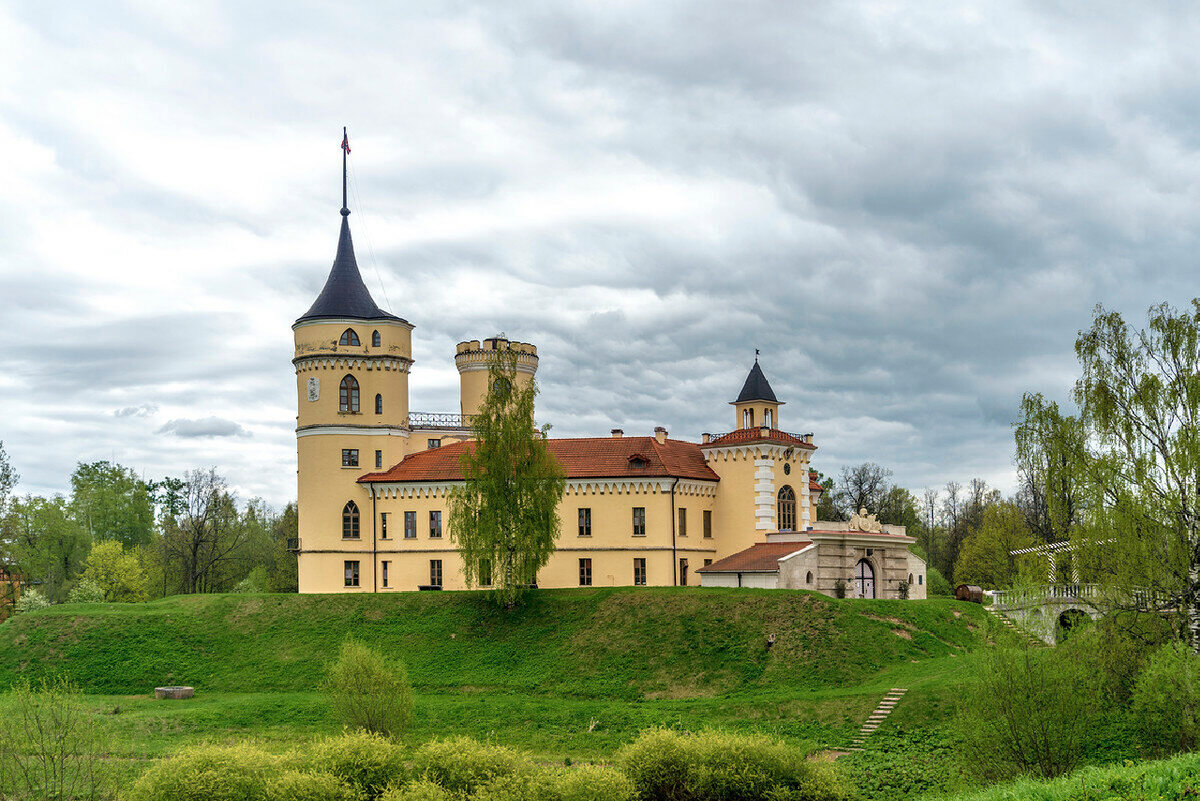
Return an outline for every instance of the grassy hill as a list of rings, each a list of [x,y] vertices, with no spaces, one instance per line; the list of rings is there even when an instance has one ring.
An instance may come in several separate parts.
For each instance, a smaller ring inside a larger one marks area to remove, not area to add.
[[[136,694],[165,683],[187,683],[209,692],[304,692],[318,686],[326,663],[344,638],[353,637],[406,661],[414,686],[425,692],[459,690],[618,699],[715,697],[734,691],[866,687],[884,670],[900,671],[925,659],[956,655],[974,648],[984,627],[982,607],[946,600],[914,602],[837,600],[807,593],[689,588],[597,588],[538,592],[514,614],[497,610],[479,593],[412,593],[389,595],[240,595],[178,596],[147,604],[66,605],[15,617],[0,626],[0,687],[23,675],[67,674],[91,694]],[[778,638],[772,650],[764,645],[770,632]]]

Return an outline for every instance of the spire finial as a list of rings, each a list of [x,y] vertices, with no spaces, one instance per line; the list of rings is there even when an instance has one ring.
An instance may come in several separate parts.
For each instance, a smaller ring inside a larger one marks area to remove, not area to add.
[[[350,149],[346,127],[342,128],[344,134],[341,146],[343,150],[343,205],[341,211],[342,216],[345,217],[350,214],[347,201],[347,157],[350,152]]]
[[[756,348],[755,351],[755,363],[757,364],[760,352],[758,348]]]

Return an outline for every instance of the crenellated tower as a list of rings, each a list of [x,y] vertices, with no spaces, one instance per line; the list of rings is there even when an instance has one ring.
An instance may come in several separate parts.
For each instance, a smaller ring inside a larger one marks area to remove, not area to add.
[[[511,351],[516,353],[517,381],[526,385],[534,378],[538,364],[537,347],[531,344],[511,341],[500,335],[488,339],[459,342],[456,349],[455,363],[460,375],[460,400],[461,412],[466,418],[477,413],[487,395],[489,370],[499,353]]]
[[[310,309],[293,324],[298,405],[297,425],[299,542],[298,549],[300,587],[305,593],[343,590],[340,566],[355,553],[366,553],[360,563],[369,571],[374,527],[368,494],[356,480],[364,473],[399,463],[406,453],[409,409],[408,376],[412,360],[411,323],[378,307],[364,283],[355,258],[346,203],[346,156],[350,147],[344,138],[342,219],[336,255],[325,285]],[[370,591],[374,576],[361,575],[357,586]]]

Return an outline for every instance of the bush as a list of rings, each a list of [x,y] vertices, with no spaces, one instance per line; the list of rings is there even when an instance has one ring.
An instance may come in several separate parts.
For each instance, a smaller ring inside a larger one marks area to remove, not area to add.
[[[419,778],[406,785],[393,787],[389,789],[381,796],[380,801],[459,801],[460,796],[454,794],[440,785],[426,778]]]
[[[561,801],[557,778],[554,772],[547,770],[528,770],[498,777],[478,788],[470,797],[472,801]]]
[[[281,778],[277,760],[271,755],[252,745],[246,743],[231,746],[217,745],[194,746],[178,752],[174,757],[157,762],[138,779],[125,797],[129,801],[268,801],[267,788],[269,782]]]
[[[615,768],[591,765],[563,771],[559,775],[557,791],[561,801],[633,801],[637,796],[637,789],[631,779],[623,772]]]
[[[305,763],[308,768],[328,773],[357,790],[370,799],[378,798],[388,786],[402,782],[406,777],[404,749],[381,735],[359,731],[325,739],[306,750]]]
[[[1086,736],[1095,722],[1099,705],[1099,679],[1092,665],[1069,647],[1051,649],[1030,645],[991,648],[977,661],[975,681],[965,690],[958,718],[966,762],[985,779],[1009,778],[1026,772],[1049,779],[1064,774],[1077,766],[1086,745]]]
[[[1200,730],[1200,659],[1182,642],[1173,642],[1163,647],[1152,655],[1147,666],[1137,680],[1132,697],[1132,709],[1144,745],[1160,753],[1195,750]]]
[[[388,663],[381,655],[364,645],[348,640],[342,645],[337,658],[329,667],[326,685],[334,709],[348,725],[374,733],[389,735],[399,733],[409,725],[412,716],[413,700],[411,687],[404,664],[398,661]]]
[[[265,796],[268,801],[359,801],[363,796],[358,790],[345,784],[332,774],[285,770],[278,776],[268,781],[265,787]]]
[[[262,593],[267,592],[268,577],[265,567],[259,566],[251,570],[250,573],[233,587],[232,592],[241,594],[250,593]]]
[[[83,707],[78,689],[65,679],[50,680],[36,685],[24,679],[17,682],[4,698],[5,723],[0,729],[0,798],[68,798],[91,799],[108,797],[109,783],[104,768],[104,742],[93,717]]]
[[[953,589],[948,581],[936,567],[929,565],[926,571],[927,593],[927,597],[953,597]]]
[[[42,592],[36,589],[29,589],[21,594],[15,606],[16,613],[23,613],[48,608],[51,604],[50,602]]]
[[[68,596],[68,602],[73,603],[100,603],[105,601],[105,597],[103,589],[96,583],[87,579],[81,579],[71,590]]]
[[[769,798],[835,801],[846,797],[846,793],[828,767],[807,762],[805,751],[775,739],[762,736],[710,731],[697,734],[683,734],[660,729],[648,732],[620,750],[619,759],[641,798],[666,801],[750,801]]]
[[[435,740],[425,744],[415,753],[414,766],[416,773],[455,793],[470,794],[477,788],[497,778],[531,770],[533,765],[526,756],[515,750],[507,747],[483,744],[466,737],[455,737],[442,740]]]

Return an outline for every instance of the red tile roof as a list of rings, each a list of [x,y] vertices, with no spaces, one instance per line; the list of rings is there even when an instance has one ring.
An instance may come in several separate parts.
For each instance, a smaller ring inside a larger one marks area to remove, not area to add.
[[[720,436],[699,447],[721,447],[738,444],[754,442],[769,442],[815,450],[816,446],[790,433],[775,429],[769,429],[765,437],[760,427],[755,427],[736,430]]]
[[[561,464],[568,478],[608,478],[675,477],[719,482],[719,477],[706,463],[702,452],[696,443],[667,439],[662,445],[653,437],[607,437],[603,438],[547,439],[548,450]],[[412,454],[387,471],[366,474],[357,480],[362,483],[395,482],[458,481],[463,478],[459,460],[465,449],[474,447],[474,442],[461,442]],[[647,461],[645,467],[634,467],[629,460],[636,455]]]
[[[701,573],[716,572],[777,572],[779,559],[803,549],[813,543],[806,541],[771,543],[760,543],[699,569]]]

